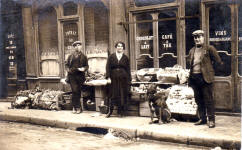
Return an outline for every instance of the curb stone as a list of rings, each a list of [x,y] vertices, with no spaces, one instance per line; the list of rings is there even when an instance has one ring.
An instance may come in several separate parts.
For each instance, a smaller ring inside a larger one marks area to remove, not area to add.
[[[92,123],[81,123],[68,121],[64,121],[47,119],[43,119],[36,117],[35,118],[28,116],[10,115],[6,113],[1,113],[0,116],[0,120],[6,121],[10,121],[24,123],[32,123],[32,124],[48,126],[73,130],[77,130],[77,128],[88,127],[108,129],[112,128],[113,129],[120,130],[130,137],[144,139],[161,141],[168,142],[183,143],[181,144],[194,145],[212,147],[220,146],[221,148],[234,149],[240,149],[241,145],[241,141],[233,140],[225,139],[227,140],[221,139],[204,138],[193,136],[184,136],[176,134],[172,135],[167,133],[155,133],[154,131],[150,131],[143,129],[117,127],[113,127],[109,125],[98,124]]]

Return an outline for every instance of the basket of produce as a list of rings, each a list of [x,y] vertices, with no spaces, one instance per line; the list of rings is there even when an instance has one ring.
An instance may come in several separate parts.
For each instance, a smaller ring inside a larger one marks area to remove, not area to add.
[[[155,81],[156,79],[156,73],[160,71],[160,70],[164,70],[161,68],[144,68],[137,71],[137,77],[139,81],[144,82]]]
[[[178,75],[179,69],[180,68],[174,67],[166,67],[165,69],[161,70],[160,70],[156,73],[157,79],[159,82],[164,83],[175,83],[173,84],[179,83]]]
[[[175,85],[171,87],[168,98],[166,102],[168,106],[168,107],[172,113],[182,114],[195,115],[197,114],[197,105],[195,101],[194,94],[192,88],[184,85]]]

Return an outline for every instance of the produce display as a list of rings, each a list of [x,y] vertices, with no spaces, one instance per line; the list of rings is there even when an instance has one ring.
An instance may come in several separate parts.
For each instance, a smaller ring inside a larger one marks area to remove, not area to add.
[[[131,86],[131,92],[134,93],[146,93],[147,91],[147,87],[148,89],[147,85],[143,84],[138,85],[140,86]]]
[[[61,97],[64,92],[63,91],[59,91],[49,90],[50,89],[45,90],[37,88],[37,89],[21,91],[18,92],[15,97],[15,101],[13,102],[12,103],[12,108],[23,108],[40,109],[55,110],[59,110],[61,106],[64,102],[62,101]]]
[[[136,72],[136,76],[138,80],[139,81],[144,82],[148,82],[152,80],[152,78],[153,78],[157,75],[155,74],[161,70],[164,70],[161,68],[144,68],[142,69],[141,69]],[[133,79],[134,78],[135,78],[134,74],[132,77],[132,79],[132,80],[136,80],[137,79]],[[154,78],[153,80],[155,80]]]
[[[144,68],[137,71],[131,71],[132,81],[135,82],[153,82],[155,81],[160,83],[177,84],[182,84],[186,83],[189,75],[189,71],[188,69],[184,69],[180,66],[178,65],[176,65],[172,67],[160,68]]]
[[[192,88],[185,85],[175,85],[173,86],[172,86],[169,93],[168,98],[166,102],[168,106],[168,107],[172,113],[184,114],[195,115],[196,115],[197,111],[197,105],[195,101],[193,89]]]
[[[88,72],[86,75],[86,80],[85,84],[87,85],[94,86],[106,85],[107,84],[107,80],[105,79],[106,67],[107,60],[108,56],[107,50],[104,49],[106,48],[100,47],[99,48],[95,48],[94,50],[87,53],[88,63],[89,67]]]
[[[172,113],[181,114],[196,115],[197,113],[197,105],[195,101],[193,89],[184,84],[187,82],[189,75],[190,70],[186,69],[183,69],[180,65],[176,65],[172,67],[160,68],[146,68],[136,71],[137,72],[133,71],[131,73],[132,79],[132,83],[133,83],[131,87],[132,98],[141,98],[140,94],[145,96],[144,97],[147,95],[147,90],[150,84],[156,84],[157,86],[155,95],[156,93],[157,97],[159,94],[167,93],[169,92],[168,98],[167,98],[166,102],[171,112]],[[165,88],[164,87],[163,89],[164,85],[166,85]]]
[[[98,72],[90,73],[89,71],[86,75],[86,78],[85,85],[95,86],[96,84],[96,86],[105,85],[107,84],[107,80],[105,78],[105,74]]]
[[[176,65],[172,67],[167,67],[164,69],[163,70],[159,70],[156,74],[157,75],[157,79],[159,82],[166,83],[173,83],[178,84],[176,83],[182,84],[186,82],[188,78],[189,74],[189,70],[188,69],[184,69],[180,66],[178,65]]]

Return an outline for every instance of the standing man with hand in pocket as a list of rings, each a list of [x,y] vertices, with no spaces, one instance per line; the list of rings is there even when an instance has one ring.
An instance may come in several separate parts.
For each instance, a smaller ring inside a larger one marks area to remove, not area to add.
[[[72,45],[74,49],[74,50],[68,57],[65,65],[66,65],[67,70],[68,74],[68,83],[70,84],[72,92],[72,101],[73,113],[78,114],[80,114],[82,111],[81,102],[80,104],[81,93],[81,89],[85,80],[85,73],[88,69],[88,63],[87,58],[82,52],[82,43],[79,41],[75,41]]]
[[[217,63],[221,65],[223,64],[219,55],[215,47],[209,45],[205,45],[205,42],[204,31],[200,30],[195,30],[192,34],[194,38],[195,46],[190,50],[188,58],[190,62],[190,74],[188,82],[189,82],[189,86],[193,87],[194,92],[195,100],[198,106],[198,109],[199,121],[194,124],[197,125],[207,124],[208,121],[208,123],[209,128],[214,128],[215,126],[215,109],[213,95],[213,86],[214,76],[215,72],[213,66],[214,63]],[[208,116],[208,120],[207,119]]]

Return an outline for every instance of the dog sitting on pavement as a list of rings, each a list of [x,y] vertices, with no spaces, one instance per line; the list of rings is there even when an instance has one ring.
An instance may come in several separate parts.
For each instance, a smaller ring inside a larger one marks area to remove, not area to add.
[[[165,123],[169,123],[171,118],[171,114],[166,103],[166,100],[168,96],[169,92],[168,88],[161,91],[160,90],[158,94],[157,91],[157,85],[153,84],[151,84],[148,86],[147,93],[147,98],[149,106],[150,111],[150,115],[151,119],[150,124],[155,123],[158,121],[159,124]],[[156,121],[154,121],[155,114],[158,120]]]

